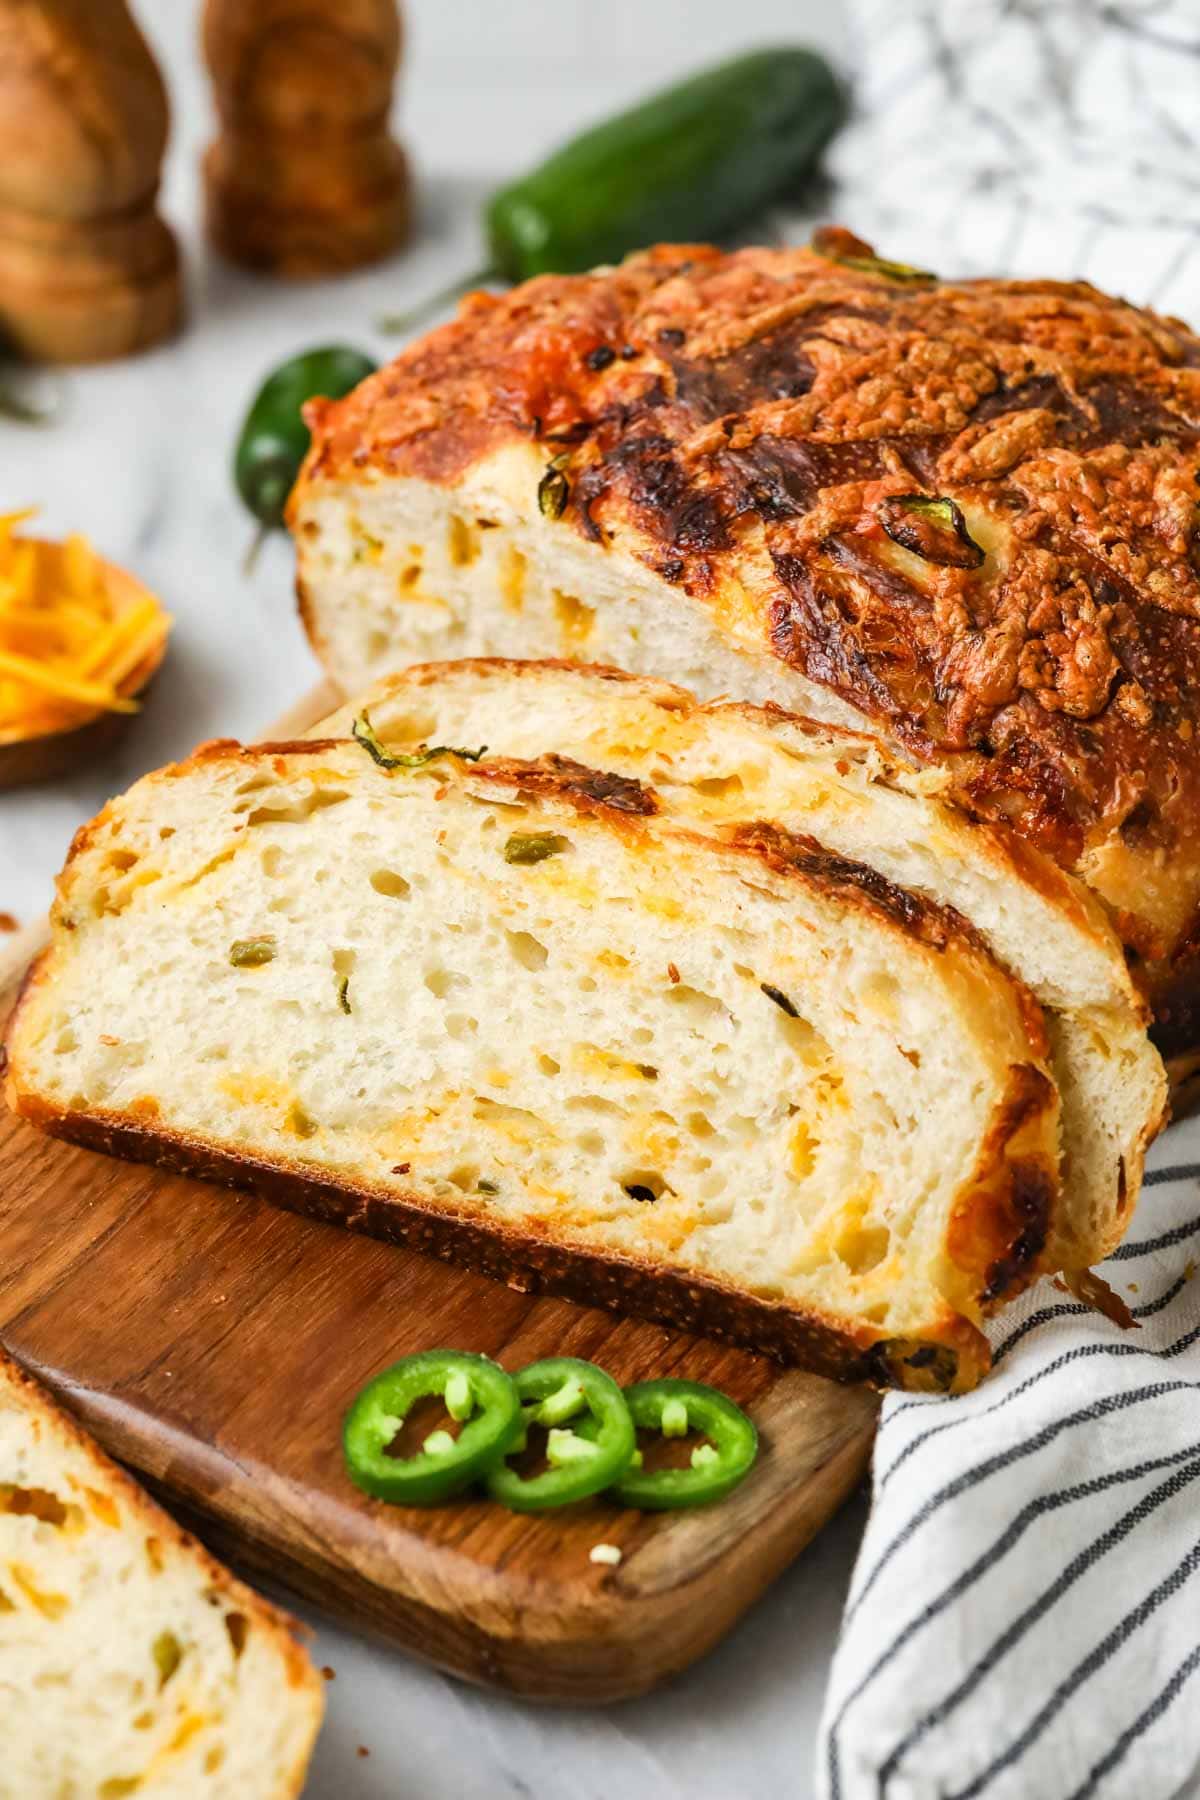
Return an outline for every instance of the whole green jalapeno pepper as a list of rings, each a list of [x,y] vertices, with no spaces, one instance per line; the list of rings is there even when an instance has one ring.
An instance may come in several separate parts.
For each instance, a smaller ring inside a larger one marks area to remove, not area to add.
[[[381,322],[384,329],[402,331],[468,288],[489,280],[518,282],[543,273],[576,274],[657,242],[704,243],[747,225],[769,203],[807,176],[848,113],[848,92],[822,56],[801,46],[784,46],[750,52],[706,70],[589,129],[491,198],[483,216],[489,263],[420,307]]]
[[[238,437],[233,462],[234,481],[239,495],[261,527],[248,557],[251,562],[265,534],[283,527],[285,504],[310,443],[310,432],[302,416],[302,406],[313,397],[341,398],[376,369],[377,363],[351,346],[335,345],[311,349],[279,365],[262,383],[247,413]]]

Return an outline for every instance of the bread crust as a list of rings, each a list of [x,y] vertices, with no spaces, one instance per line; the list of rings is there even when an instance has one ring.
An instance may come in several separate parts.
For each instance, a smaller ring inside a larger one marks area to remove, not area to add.
[[[1021,983],[1000,969],[975,929],[953,909],[896,886],[877,872],[770,824],[748,827],[722,842],[678,826],[670,836],[705,858],[732,858],[779,881],[803,885],[929,959],[954,958],[964,974],[1018,1008],[1023,1059],[995,1069],[1002,1086],[971,1174],[963,1185],[945,1246],[942,1295],[918,1342],[898,1351],[882,1329],[849,1328],[834,1318],[739,1289],[683,1268],[552,1241],[548,1233],[514,1228],[465,1199],[451,1210],[403,1189],[331,1175],[298,1159],[256,1157],[161,1123],[152,1103],[122,1112],[61,1107],[22,1085],[19,1046],[22,1021],[75,926],[72,908],[79,860],[113,816],[111,806],[77,834],[60,878],[54,917],[58,937],[30,970],[6,1034],[14,1050],[5,1092],[14,1110],[51,1134],[113,1154],[248,1189],[291,1209],[467,1264],[513,1285],[557,1293],[585,1304],[641,1313],[690,1331],[721,1337],[841,1379],[907,1385],[973,1386],[988,1365],[987,1342],[974,1320],[1022,1289],[1038,1271],[1060,1185],[1056,1161],[1058,1094],[1042,1067],[1049,1050],[1041,1009]],[[652,829],[659,799],[647,785],[550,754],[534,762],[503,758],[466,764],[445,758],[447,784],[520,792],[529,802],[603,818],[609,829],[634,839]],[[245,747],[217,739],[146,780],[167,783],[213,762],[258,763],[347,752],[344,737]],[[387,780],[362,749],[363,773]],[[930,1346],[948,1353],[932,1364],[922,1358]]]
[[[641,1315],[698,1335],[719,1338],[842,1381],[904,1386],[902,1364],[892,1374],[883,1334],[848,1330],[822,1316],[737,1290],[699,1273],[665,1270],[647,1260],[564,1247],[530,1232],[516,1230],[464,1204],[453,1212],[431,1206],[416,1193],[395,1193],[370,1184],[337,1179],[295,1162],[288,1166],[265,1162],[198,1138],[106,1112],[58,1111],[10,1086],[9,1100],[16,1111],[49,1134],[113,1156],[158,1166],[248,1192],[288,1210],[460,1264],[522,1292],[554,1294],[585,1305]],[[956,1366],[951,1392],[973,1387],[990,1365],[990,1352],[983,1332],[946,1306],[943,1318],[932,1322],[921,1339],[952,1352]]]
[[[959,798],[979,817],[1006,823],[1104,896],[1156,1005],[1161,1046],[1174,1053],[1200,1037],[1200,733],[1200,562],[1194,539],[1196,446],[1200,441],[1200,339],[1182,325],[1075,283],[892,279],[850,233],[826,232],[819,251],[660,246],[595,275],[539,278],[504,296],[471,295],[455,320],[417,343],[343,401],[312,403],[313,446],[290,507],[302,533],[309,501],[332,484],[411,477],[451,486],[493,455],[522,446],[531,463],[530,512],[539,470],[558,458],[570,498],[550,529],[572,531],[602,551],[633,556],[752,655],[779,659],[840,697],[911,757],[950,769]],[[897,509],[912,494],[951,495],[990,540],[977,568],[932,545]]]
[[[9,1389],[22,1407],[32,1415],[51,1415],[57,1432],[71,1441],[96,1471],[97,1484],[121,1495],[127,1508],[153,1529],[154,1535],[188,1557],[205,1574],[212,1587],[255,1620],[256,1627],[266,1632],[283,1660],[289,1687],[305,1692],[312,1725],[309,1739],[281,1785],[273,1791],[272,1800],[296,1800],[304,1788],[312,1742],[319,1728],[324,1708],[322,1684],[304,1646],[310,1630],[282,1609],[250,1589],[214,1558],[207,1548],[181,1526],[136,1483],[130,1474],[106,1455],[65,1408],[0,1344],[0,1390]]]
[[[990,1368],[990,1349],[981,1329],[947,1305],[928,1322],[919,1341],[902,1341],[735,1288],[695,1271],[666,1269],[646,1259],[559,1245],[534,1232],[515,1229],[465,1202],[452,1211],[431,1205],[423,1197],[329,1175],[295,1160],[268,1162],[131,1114],[59,1109],[22,1089],[10,1070],[5,1094],[11,1108],[45,1133],[87,1148],[249,1192],[282,1208],[466,1266],[520,1291],[558,1295],[584,1305],[645,1316],[688,1332],[734,1343],[840,1381],[904,1388],[967,1391]],[[1054,1104],[1051,1083],[1031,1065],[1017,1065],[952,1224],[948,1249],[958,1285],[977,1295],[980,1315],[1014,1297],[1036,1276],[1053,1200],[1056,1176],[1046,1156],[1023,1149],[1023,1134],[1036,1138],[1044,1109]],[[926,1381],[927,1361],[917,1360],[931,1347],[949,1353]],[[39,979],[35,964],[24,992]],[[24,994],[8,1028],[14,1032]]]

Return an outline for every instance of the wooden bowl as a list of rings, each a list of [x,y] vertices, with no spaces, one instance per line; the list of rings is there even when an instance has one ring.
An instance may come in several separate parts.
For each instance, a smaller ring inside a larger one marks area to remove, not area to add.
[[[109,753],[121,741],[138,714],[98,710],[61,729],[30,736],[0,737],[0,791],[67,775]],[[167,634],[120,683],[119,692],[124,698],[144,697],[166,654]],[[103,559],[98,559],[110,592],[131,602],[146,596],[149,591],[128,572]]]

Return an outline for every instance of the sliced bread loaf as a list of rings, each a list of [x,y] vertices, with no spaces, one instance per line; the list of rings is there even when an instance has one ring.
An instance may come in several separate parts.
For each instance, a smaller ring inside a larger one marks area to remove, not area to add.
[[[1200,769],[1195,386],[1200,340],[1183,326],[1078,283],[941,280],[876,258],[869,246],[834,228],[805,248],[658,246],[590,274],[542,276],[503,295],[469,295],[456,318],[415,342],[343,400],[311,403],[312,449],[289,504],[302,612],[316,651],[348,694],[406,662],[463,655],[579,656],[682,682],[702,696],[766,702],[881,734],[923,763],[944,769],[975,812],[1008,823],[1101,894],[1153,1000],[1160,1043],[1173,1056],[1200,1049]]]
[[[308,1211],[475,1263],[508,1279],[717,1333],[839,1375],[964,1388],[987,1366],[981,1317],[1039,1269],[1059,1210],[1058,1101],[1040,1007],[958,915],[773,820],[737,819],[701,830],[643,781],[556,755],[474,761],[483,740],[391,756],[360,723],[359,736],[244,749],[224,741],[139,783],[79,834],[58,887],[52,945],[31,976],[10,1033],[8,1096],[24,1115],[75,1140],[227,1179]]]
[[[1133,985],[1119,939],[1092,892],[1004,826],[974,821],[944,797],[945,773],[914,770],[870,736],[767,708],[721,703],[702,705],[680,687],[599,667],[491,659],[413,666],[390,677],[313,728],[316,735],[347,736],[363,711],[388,746],[403,752],[420,742],[485,743],[496,753],[529,758],[551,743],[560,754],[652,784],[667,815],[716,836],[740,822],[769,818],[965,916],[1044,1007],[1054,1073],[1061,1093],[1064,1200],[1047,1249],[1056,1267],[1083,1268],[1101,1260],[1119,1243],[1140,1186],[1146,1146],[1165,1118],[1167,1077],[1147,1034],[1148,1011]]]
[[[322,1711],[320,1683],[288,1620],[224,1570],[96,1447],[38,1384],[0,1352],[0,1800],[111,1800],[128,1794],[172,1800],[281,1800],[300,1793]]]

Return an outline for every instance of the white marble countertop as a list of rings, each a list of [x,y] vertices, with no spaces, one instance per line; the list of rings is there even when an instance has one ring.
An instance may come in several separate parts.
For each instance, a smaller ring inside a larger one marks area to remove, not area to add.
[[[173,90],[174,128],[164,187],[164,208],[180,233],[188,260],[189,325],[177,342],[136,359],[69,376],[67,416],[50,431],[0,424],[0,510],[39,501],[47,534],[84,530],[103,553],[134,571],[159,593],[177,620],[171,653],[148,708],[119,754],[68,782],[0,797],[0,908],[27,922],[41,914],[74,827],[135,776],[211,735],[252,735],[302,693],[319,674],[295,618],[288,541],[269,542],[250,581],[239,570],[252,527],[230,486],[229,455],[249,395],[271,365],[312,343],[342,338],[386,356],[390,343],[373,330],[378,314],[414,300],[478,261],[477,202],[487,187],[580,124],[703,61],[771,39],[837,40],[836,9],[790,0],[754,0],[732,12],[714,0],[606,0],[602,7],[575,0],[409,0],[410,40],[397,121],[421,179],[421,226],[409,254],[382,268],[341,282],[290,287],[253,279],[210,258],[198,233],[198,152],[210,133],[208,98],[195,41],[198,0],[134,0]],[[740,1800],[751,1795],[808,1796],[814,1735],[840,1609],[862,1523],[862,1502],[850,1505],[714,1655],[659,1695],[608,1710],[544,1710],[469,1689],[401,1655],[369,1646],[314,1615],[317,1661],[333,1669],[328,1714],[307,1792],[311,1800],[459,1800],[600,1800],[653,1793],[660,1800]]]

